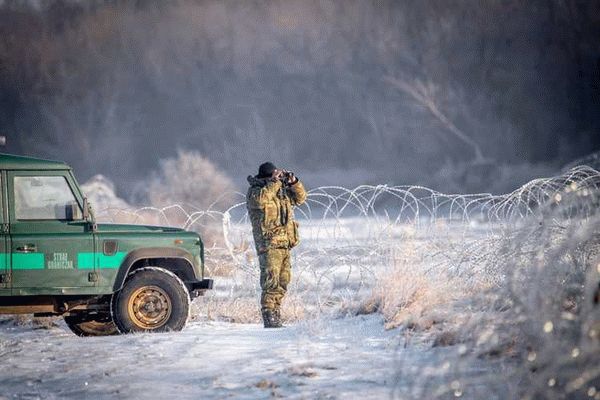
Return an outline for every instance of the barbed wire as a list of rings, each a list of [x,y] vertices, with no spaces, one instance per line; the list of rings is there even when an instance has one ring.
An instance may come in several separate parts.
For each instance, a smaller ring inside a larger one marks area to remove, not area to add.
[[[561,202],[564,196],[573,193],[584,197],[598,190],[600,183],[600,173],[594,169],[586,166],[578,166],[556,177],[535,179],[508,194],[494,195],[488,193],[476,194],[446,194],[421,186],[362,185],[352,189],[336,186],[324,186],[309,190],[307,203],[295,211],[302,218],[308,220],[333,218],[337,219],[347,216],[357,216],[371,218],[379,218],[384,217],[393,223],[412,223],[431,222],[441,219],[467,222],[475,218],[488,222],[509,222],[515,219],[533,215],[547,204]],[[245,207],[244,193],[237,192],[232,195],[239,200],[226,210],[199,210],[191,204],[176,204],[165,207],[143,207],[136,209],[108,208],[102,210],[97,214],[100,220],[114,221],[126,216],[134,223],[148,220],[189,229],[204,219],[212,220],[227,219],[231,223],[231,215]],[[390,209],[395,213],[390,215]]]

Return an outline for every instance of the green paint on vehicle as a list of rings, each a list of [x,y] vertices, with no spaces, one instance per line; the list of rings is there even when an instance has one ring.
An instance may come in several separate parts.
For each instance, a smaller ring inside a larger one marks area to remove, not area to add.
[[[95,264],[101,269],[115,269],[119,268],[127,254],[126,252],[118,252],[113,255],[107,255],[100,253],[90,253],[83,252],[78,254],[77,261],[79,269],[93,269]]]
[[[97,223],[92,208],[87,203],[70,167],[66,163],[12,155],[0,154],[0,178],[1,205],[4,212],[2,223],[7,225],[0,248],[0,314],[7,305],[33,305],[31,296],[74,296],[72,301],[88,300],[89,295],[109,295],[122,285],[125,278],[120,271],[121,266],[128,261],[128,255],[135,254],[137,258],[163,259],[184,258],[190,262],[191,268],[186,274],[186,284],[203,284],[210,281],[204,279],[204,248],[200,237],[197,233],[174,227]],[[14,208],[19,202],[17,195],[20,189],[31,191],[31,204],[26,205],[36,212],[41,211],[41,207],[61,207],[55,210],[63,210],[63,199],[68,199],[68,204],[78,205],[81,213],[64,213],[65,219],[19,219],[23,210]],[[36,185],[23,186],[23,177],[33,183],[32,177],[36,179]],[[118,249],[118,253],[111,255],[103,254],[105,249]],[[65,298],[58,298],[57,303],[61,305]],[[61,188],[52,184],[61,181]],[[49,186],[53,188],[52,194],[47,190]],[[25,253],[27,247],[34,252]],[[23,304],[17,300],[23,296]],[[83,298],[74,300],[79,294]],[[174,261],[173,267],[180,266]],[[47,306],[45,297],[43,305]],[[42,186],[37,185],[38,179]]]
[[[94,269],[95,264],[101,269],[116,269],[120,267],[127,254],[126,252],[118,252],[110,256],[102,254],[97,254],[90,252],[85,252],[77,254],[77,269]],[[12,253],[12,270],[41,270],[46,268],[45,263],[45,257],[44,253]],[[0,266],[9,264],[6,261],[7,253],[0,253]]]
[[[113,255],[109,256],[102,254],[96,254],[97,258],[97,264],[100,268],[115,269],[120,267],[127,254],[126,252],[118,252]]]
[[[12,253],[12,270],[39,270],[45,268],[45,257],[44,253]]]
[[[83,252],[77,254],[77,265],[78,269],[93,269],[94,267],[94,254],[96,253],[91,252],[87,252],[83,253]]]

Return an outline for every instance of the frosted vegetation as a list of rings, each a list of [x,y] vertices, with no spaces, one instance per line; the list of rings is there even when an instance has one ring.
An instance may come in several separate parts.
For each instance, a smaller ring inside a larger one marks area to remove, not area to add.
[[[416,186],[362,186],[352,189],[331,186],[311,189],[307,203],[295,211],[301,226],[302,243],[294,252],[294,276],[283,314],[287,322],[319,320],[362,314],[381,313],[385,329],[393,329],[405,339],[405,344],[452,348],[443,365],[398,365],[398,395],[425,398],[456,396],[497,382],[499,372],[509,384],[508,398],[569,398],[584,396],[599,398],[600,382],[600,307],[592,301],[600,282],[600,215],[600,172],[588,167],[576,167],[557,177],[535,180],[502,197],[487,194],[449,195]],[[98,211],[99,220],[176,225],[202,233],[205,239],[207,267],[217,289],[195,304],[193,319],[239,322],[258,322],[258,268],[242,192],[234,194],[227,208],[195,209],[189,204],[134,209],[108,208]],[[489,364],[487,368],[473,369],[482,359]]]

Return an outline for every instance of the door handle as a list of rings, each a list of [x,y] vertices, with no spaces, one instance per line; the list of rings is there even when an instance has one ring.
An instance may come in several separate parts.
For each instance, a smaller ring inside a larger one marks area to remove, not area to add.
[[[22,253],[27,253],[36,252],[37,250],[37,249],[36,245],[32,244],[27,244],[16,248],[16,251]]]

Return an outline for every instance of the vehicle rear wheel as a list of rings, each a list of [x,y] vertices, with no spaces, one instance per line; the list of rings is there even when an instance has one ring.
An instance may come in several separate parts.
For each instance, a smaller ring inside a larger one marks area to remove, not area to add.
[[[180,331],[185,325],[188,318],[190,306],[190,298],[189,293],[183,282],[174,274],[162,268],[154,267],[146,267],[134,271],[129,277],[121,290],[113,295],[111,310],[113,318],[120,332],[125,333],[155,331],[159,332],[170,331]]]
[[[88,336],[107,336],[119,334],[117,327],[112,320],[109,315],[104,317],[98,316],[91,318],[86,315],[72,315],[64,317],[65,323],[72,332],[79,336],[85,337]]]

